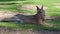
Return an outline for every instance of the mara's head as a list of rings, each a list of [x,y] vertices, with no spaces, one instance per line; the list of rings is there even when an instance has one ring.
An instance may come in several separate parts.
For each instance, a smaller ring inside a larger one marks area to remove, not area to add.
[[[40,9],[38,6],[36,6],[37,10],[37,14],[39,14],[41,16],[45,16],[45,12],[43,8],[43,4]]]
[[[44,22],[45,18],[45,11],[43,9],[43,4],[40,9],[37,5],[36,7],[37,9],[37,13],[36,16],[37,14],[38,23],[40,23]]]

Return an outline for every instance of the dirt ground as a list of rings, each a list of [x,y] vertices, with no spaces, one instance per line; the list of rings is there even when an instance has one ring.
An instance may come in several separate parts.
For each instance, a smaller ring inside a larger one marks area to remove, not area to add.
[[[51,31],[45,30],[33,31],[31,29],[27,29],[27,30],[15,28],[13,29],[4,28],[0,28],[0,34],[60,34],[60,31]]]
[[[55,3],[55,6],[53,7],[60,8],[60,2]]]
[[[36,6],[38,6],[40,9],[42,5],[30,4],[25,4],[23,5],[19,8],[17,9],[26,10],[36,10]],[[49,7],[43,6],[43,8],[44,10],[48,8]]]

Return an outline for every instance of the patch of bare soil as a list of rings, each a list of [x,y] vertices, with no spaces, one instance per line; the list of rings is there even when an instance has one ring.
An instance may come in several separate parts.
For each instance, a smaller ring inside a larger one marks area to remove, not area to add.
[[[36,6],[39,6],[37,7],[41,8],[41,5],[29,4],[25,4],[23,5],[19,8],[18,6],[18,9],[25,10],[36,10]],[[44,9],[47,9],[49,7],[44,6]]]
[[[60,8],[60,3],[55,3],[56,7],[55,5],[56,8]]]
[[[58,3],[55,3],[55,5],[60,5],[60,2],[56,2]]]
[[[0,5],[0,7],[4,7],[8,5]]]
[[[59,6],[56,6],[56,8],[60,8],[60,4]]]
[[[0,34],[60,34],[60,31],[52,31],[44,30],[36,31],[32,31],[32,29],[27,29],[27,30],[16,28],[11,29],[7,28],[0,28]]]
[[[0,20],[5,19],[3,18],[8,18],[12,17],[18,13],[11,12],[13,11],[5,10],[0,10]]]
[[[25,30],[23,29],[16,28],[12,29],[4,28],[0,28],[0,34],[36,34],[36,32],[34,33],[35,32],[30,29]]]
[[[37,34],[60,34],[60,31],[50,31],[46,30],[42,30],[37,32],[39,33]]]

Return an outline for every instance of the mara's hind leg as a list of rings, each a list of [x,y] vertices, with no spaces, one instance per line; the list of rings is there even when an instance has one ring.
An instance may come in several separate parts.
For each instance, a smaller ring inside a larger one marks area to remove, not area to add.
[[[19,19],[16,19],[16,22],[21,23],[21,24],[24,23],[23,20]]]
[[[14,18],[13,16],[14,22],[19,23],[24,23],[23,20],[21,20],[18,16],[14,16]]]

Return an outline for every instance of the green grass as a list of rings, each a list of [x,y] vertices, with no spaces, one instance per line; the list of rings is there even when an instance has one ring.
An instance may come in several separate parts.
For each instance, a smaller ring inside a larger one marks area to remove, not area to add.
[[[55,16],[60,17],[60,8],[53,7],[57,5],[53,3],[60,2],[60,0],[24,0],[22,1],[1,1],[0,4],[5,5],[7,6],[1,7],[0,6],[0,10],[9,10],[22,13],[30,13],[31,14],[36,13],[36,10],[21,10],[16,8],[18,7],[25,4],[35,4],[42,5],[43,3],[43,5],[48,7],[45,11],[46,13],[44,14],[51,16]],[[60,24],[60,20],[48,21],[47,19],[47,23],[54,24],[54,26],[53,27],[49,27],[41,25],[37,26],[35,25],[29,24],[20,24],[13,22],[0,22],[0,27],[15,28],[22,28],[27,29],[32,28],[33,29],[37,29],[37,27],[40,29],[49,30],[60,30],[60,26],[59,28]],[[15,3],[15,4],[14,5],[14,3]]]
[[[34,24],[20,24],[15,22],[10,22],[8,23],[8,22],[0,22],[0,27],[5,27],[5,28],[22,28],[22,29],[33,29],[33,30],[36,30],[36,29],[41,29],[41,30],[53,30],[53,31],[59,31],[60,30],[59,24],[58,24],[59,22],[56,21],[51,22],[51,24],[55,24],[55,26],[52,27],[44,26],[43,25],[34,25]],[[56,23],[57,22],[57,24]],[[58,24],[58,25],[57,25]]]

